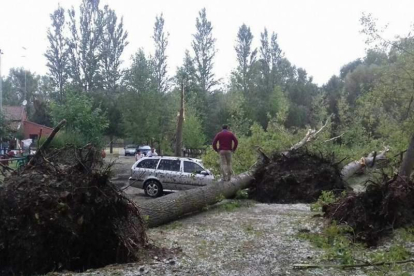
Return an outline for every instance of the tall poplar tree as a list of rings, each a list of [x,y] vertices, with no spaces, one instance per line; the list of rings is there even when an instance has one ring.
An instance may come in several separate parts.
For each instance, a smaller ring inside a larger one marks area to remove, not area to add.
[[[47,66],[49,69],[49,75],[56,92],[57,96],[55,98],[59,103],[63,103],[65,98],[64,93],[64,87],[67,81],[68,77],[68,48],[65,37],[64,33],[65,29],[65,11],[62,7],[58,6],[57,10],[54,11],[50,16],[52,23],[52,27],[48,29],[47,33],[47,37],[49,41],[49,45],[46,51],[45,56],[47,59]]]
[[[201,90],[204,94],[211,93],[214,86],[218,84],[218,82],[215,78],[213,71],[214,62],[213,61],[216,53],[215,44],[216,40],[213,36],[212,32],[213,28],[211,22],[207,18],[206,9],[204,8],[199,12],[199,16],[196,20],[196,26],[197,32],[193,36],[192,47],[194,51],[196,67],[196,76]]]
[[[100,72],[103,89],[108,93],[113,93],[118,90],[123,73],[120,67],[122,63],[121,57],[125,48],[128,44],[127,38],[128,36],[128,32],[124,30],[123,19],[122,17],[118,23],[118,18],[114,10],[105,5],[103,13],[103,25],[104,25],[102,37],[102,41],[100,45],[100,64],[101,62]]]
[[[154,66],[154,77],[156,84],[158,92],[163,93],[167,92],[169,85],[169,81],[167,73],[167,58],[166,51],[168,44],[169,33],[164,32],[164,27],[165,21],[162,13],[160,16],[156,16],[156,20],[154,25],[153,34],[152,39],[153,37],[155,48],[155,54],[153,58]]]
[[[253,65],[256,61],[257,50],[252,48],[253,35],[251,32],[250,28],[243,24],[239,29],[237,36],[236,44],[235,49],[237,55],[238,67],[237,69],[238,73],[238,81],[241,86],[244,93],[246,95],[248,91],[248,84],[250,80],[251,71],[250,71]]]
[[[70,74],[73,84],[79,87],[85,92],[90,92],[99,87],[100,78],[99,69],[100,71],[101,54],[100,47],[102,43],[102,39],[104,30],[104,19],[103,12],[99,7],[100,0],[83,0],[80,7],[79,22],[79,26],[76,17],[76,13],[73,7],[69,10],[69,22],[70,36],[68,40],[69,45],[70,67]]]

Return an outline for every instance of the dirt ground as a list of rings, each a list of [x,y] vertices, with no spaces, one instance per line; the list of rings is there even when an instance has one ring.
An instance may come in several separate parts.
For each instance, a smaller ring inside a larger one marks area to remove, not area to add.
[[[331,268],[327,269],[298,270],[293,268],[293,264],[300,263],[319,263],[323,252],[306,241],[301,240],[297,237],[300,230],[318,231],[322,226],[324,220],[313,217],[315,213],[311,212],[308,204],[260,204],[253,201],[243,200],[241,206],[230,207],[229,201],[224,201],[201,213],[189,216],[169,224],[148,230],[147,234],[151,243],[160,247],[174,249],[176,253],[166,257],[153,257],[140,263],[134,263],[123,265],[115,265],[95,270],[90,270],[83,273],[60,273],[59,276],[91,276],[106,275],[110,276],[167,275],[258,275],[356,275],[369,275],[360,269],[344,270]],[[143,195],[142,190],[128,187],[127,192],[134,200],[151,200]],[[119,158],[118,172],[125,171],[133,162],[132,158]]]

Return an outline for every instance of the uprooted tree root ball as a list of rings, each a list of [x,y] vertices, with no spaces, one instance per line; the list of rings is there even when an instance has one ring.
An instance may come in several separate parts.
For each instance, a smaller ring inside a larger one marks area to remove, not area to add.
[[[304,150],[291,151],[288,156],[278,153],[274,153],[272,157],[262,163],[256,170],[254,174],[255,182],[251,192],[251,196],[258,201],[266,203],[295,203],[299,202],[306,203],[314,202],[318,199],[322,192],[329,190],[337,194],[341,193],[345,188],[344,182],[342,181],[339,168],[329,160],[317,155],[309,153]]]
[[[352,227],[357,240],[365,242],[368,246],[376,245],[380,238],[390,233],[393,229],[409,225],[414,223],[414,183],[398,176],[396,176],[391,179],[385,176],[382,183],[374,183],[369,185],[365,192],[358,194],[352,193],[336,202],[324,207],[325,216],[340,223],[345,223]]]
[[[138,208],[109,182],[109,169],[104,169],[100,163],[100,152],[92,147],[80,149],[68,147],[61,150],[55,150],[44,153],[20,174],[16,173],[5,179],[4,185],[0,189],[0,275],[33,275],[62,270],[81,271],[90,268],[95,268],[115,263],[124,263],[138,260],[138,255],[147,245],[144,223],[141,218]]]

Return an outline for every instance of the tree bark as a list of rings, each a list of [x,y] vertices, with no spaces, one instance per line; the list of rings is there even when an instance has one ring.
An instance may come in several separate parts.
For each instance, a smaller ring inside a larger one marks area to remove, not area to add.
[[[182,150],[183,136],[182,138],[183,132],[184,110],[184,85],[182,85],[181,96],[181,104],[178,119],[177,127],[176,140],[175,155],[178,156],[182,156]]]
[[[228,198],[234,196],[238,190],[248,188],[254,180],[250,173],[244,173],[237,176],[228,182],[219,181],[203,187],[179,192],[138,204],[142,215],[147,224],[148,227],[155,227],[175,220],[187,214],[197,212],[208,206],[218,202],[225,198]]]
[[[389,148],[385,146],[385,149],[377,154],[374,152],[370,153],[367,157],[363,157],[359,160],[358,161],[354,161],[344,166],[341,172],[343,180],[347,180],[348,179],[358,171],[367,166],[369,167],[373,166],[375,162],[381,160],[385,160],[386,158],[386,154],[389,150]]]
[[[404,156],[400,169],[399,174],[402,176],[406,177],[410,177],[412,170],[414,166],[414,134],[413,134],[408,148]]]
[[[113,135],[110,135],[110,154],[114,153],[113,152]]]

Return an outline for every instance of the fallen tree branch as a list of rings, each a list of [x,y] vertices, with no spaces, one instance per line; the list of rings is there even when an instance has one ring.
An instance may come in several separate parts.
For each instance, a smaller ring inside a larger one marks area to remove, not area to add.
[[[338,165],[344,161],[345,160],[349,158],[348,156],[346,157],[345,157],[337,162],[333,163],[334,166]]]
[[[313,129],[309,129],[304,138],[300,141],[292,146],[291,147],[288,151],[281,152],[281,154],[287,158],[289,157],[289,153],[292,151],[295,151],[302,147],[306,144],[316,139],[319,133],[324,130],[329,123],[332,116],[332,115],[328,117],[324,125],[318,130]]]
[[[354,161],[344,166],[341,172],[343,179],[345,180],[349,178],[353,175],[358,171],[366,166],[371,167],[375,164],[376,161],[388,159],[386,157],[386,153],[390,150],[388,146],[386,146],[383,151],[379,152],[378,154],[375,152],[370,153],[367,157],[362,157],[360,160]]]
[[[1,167],[5,170],[16,171],[14,169],[6,165],[5,165],[0,162],[0,167]]]
[[[328,265],[308,264],[295,264],[294,263],[293,268],[298,269],[305,269],[324,268],[342,268],[340,269],[347,268],[357,268],[362,267],[379,266],[390,265],[399,264],[414,263],[414,259],[409,259],[409,260],[390,262],[369,263],[360,264],[346,265]]]
[[[343,132],[341,135],[334,137],[324,141],[325,143],[328,142],[336,140],[340,138],[345,134]]]
[[[42,155],[42,151],[46,149],[49,145],[59,130],[66,124],[66,120],[64,119],[54,128],[52,132],[46,140],[36,152],[27,165],[27,167],[29,167],[33,165],[35,160],[41,156]]]
[[[261,160],[263,163],[267,163],[270,159],[263,151],[263,149],[261,147],[257,147],[257,151]]]

